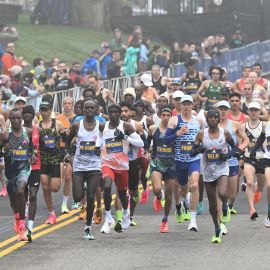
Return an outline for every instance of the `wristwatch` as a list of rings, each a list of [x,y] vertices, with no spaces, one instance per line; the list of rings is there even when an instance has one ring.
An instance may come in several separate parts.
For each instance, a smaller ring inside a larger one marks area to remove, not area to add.
[[[124,135],[124,140],[126,140],[127,141],[129,137],[128,135]]]

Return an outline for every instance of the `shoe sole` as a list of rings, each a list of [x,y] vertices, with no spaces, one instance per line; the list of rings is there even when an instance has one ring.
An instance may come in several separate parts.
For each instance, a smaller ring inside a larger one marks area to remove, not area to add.
[[[193,227],[187,230],[191,231],[198,232],[197,228]]]

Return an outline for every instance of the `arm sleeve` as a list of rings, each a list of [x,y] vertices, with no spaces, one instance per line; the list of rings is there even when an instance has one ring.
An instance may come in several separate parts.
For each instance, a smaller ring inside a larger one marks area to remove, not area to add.
[[[127,141],[134,146],[139,148],[144,146],[143,140],[141,138],[136,132],[134,132],[128,136]]]
[[[176,133],[177,130],[175,129],[167,128],[167,130],[166,130],[164,139],[165,143],[170,143],[174,142],[176,138],[177,138]]]

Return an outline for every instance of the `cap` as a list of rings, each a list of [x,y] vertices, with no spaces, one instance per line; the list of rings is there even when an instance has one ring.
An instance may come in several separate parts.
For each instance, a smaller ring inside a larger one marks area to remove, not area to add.
[[[14,104],[18,102],[18,101],[22,101],[25,102],[26,105],[26,101],[25,97],[19,96],[15,99]]]
[[[42,108],[52,109],[52,104],[51,103],[46,101],[42,101],[40,104],[39,108],[41,109]]]
[[[261,106],[260,103],[256,102],[252,102],[248,105],[248,109],[255,108],[259,110],[261,110]]]
[[[223,101],[219,101],[216,105],[217,108],[222,107],[226,107],[230,109],[230,105],[228,101],[222,100]]]
[[[12,76],[15,76],[22,72],[22,67],[17,65],[15,65],[9,69],[10,72]]]
[[[181,98],[185,95],[184,94],[182,91],[178,90],[178,91],[173,92],[172,98],[174,99],[175,98]]]
[[[181,103],[185,101],[189,101],[189,102],[193,103],[193,97],[189,95],[183,95],[181,98]]]
[[[152,86],[153,86],[151,75],[147,74],[142,74],[140,77],[140,79],[144,85],[149,87]]]
[[[179,84],[180,86],[181,82],[179,78],[173,78],[170,83],[171,84]]]
[[[133,88],[126,88],[123,93],[123,97],[124,96],[128,94],[131,95],[135,98],[136,98],[136,96],[135,89]]]

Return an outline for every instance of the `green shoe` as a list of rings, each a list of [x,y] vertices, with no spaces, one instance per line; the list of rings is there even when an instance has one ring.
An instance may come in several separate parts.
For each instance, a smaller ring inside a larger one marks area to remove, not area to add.
[[[162,198],[161,201],[162,208],[166,207],[165,206],[165,198]]]
[[[185,200],[183,203],[183,213],[182,211],[183,215],[183,219],[187,221],[191,219],[191,212],[190,212],[188,207],[186,205]]]
[[[141,193],[142,192],[138,191],[137,195],[131,198],[135,201],[133,202],[139,203],[139,202],[141,198]]]
[[[130,218],[131,224],[130,222],[130,226],[137,226],[137,223],[134,218]]]
[[[225,216],[222,215],[221,219],[222,223],[229,223],[231,220],[231,215],[229,210],[228,208],[227,215]]]
[[[230,214],[234,214],[233,215],[237,214],[237,211],[232,207],[233,208],[229,208]]]
[[[84,235],[84,239],[89,240],[95,240],[95,238],[91,231],[91,228],[87,228],[86,230],[85,228]]]
[[[176,223],[182,223],[184,220],[183,214],[180,210],[180,215],[178,215],[177,209],[175,212],[175,219]]]
[[[216,243],[220,244],[222,242],[220,237],[213,236],[211,240],[212,243]]]
[[[68,214],[69,212],[69,208],[68,210],[67,204],[63,203],[62,202],[61,209],[61,214]]]

